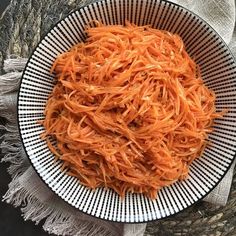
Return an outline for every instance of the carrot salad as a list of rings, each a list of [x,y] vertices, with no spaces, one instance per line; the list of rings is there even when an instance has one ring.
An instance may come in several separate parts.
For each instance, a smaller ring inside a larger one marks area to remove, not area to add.
[[[221,116],[215,109],[215,94],[204,85],[197,65],[190,57],[186,51],[182,40],[178,35],[165,31],[154,29],[149,26],[137,26],[127,22],[125,26],[115,25],[105,26],[98,22],[96,27],[88,27],[86,31],[88,36],[85,42],[75,45],[68,51],[58,56],[51,70],[56,76],[56,84],[47,102],[45,112],[45,119],[41,122],[45,128],[42,138],[47,140],[48,146],[58,159],[63,160],[63,167],[69,174],[78,178],[82,184],[91,188],[104,187],[111,188],[123,197],[127,192],[142,193],[152,198],[156,198],[158,190],[179,180],[185,179],[188,175],[189,167],[193,160],[200,156],[206,144],[206,138],[212,130],[213,119]]]

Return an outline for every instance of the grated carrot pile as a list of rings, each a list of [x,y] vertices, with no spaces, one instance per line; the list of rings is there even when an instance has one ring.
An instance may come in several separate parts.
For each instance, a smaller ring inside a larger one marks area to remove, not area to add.
[[[179,36],[169,32],[157,30],[147,26],[138,26],[128,23],[124,26],[116,25],[107,26],[97,23],[96,27],[87,28],[88,37],[85,43],[79,43],[66,52],[58,56],[51,70],[56,76],[57,82],[47,103],[45,111],[45,118],[42,123],[46,130],[42,138],[46,139],[49,147],[56,157],[63,161],[63,168],[67,168],[69,174],[78,178],[81,183],[91,188],[104,187],[112,188],[123,197],[128,192],[143,193],[151,198],[156,198],[159,189],[176,181],[185,179],[189,171],[189,166],[193,160],[200,156],[206,144],[206,139],[212,128],[213,119],[222,115],[215,112],[215,94],[204,85],[197,65],[190,57],[186,51],[182,40]],[[49,137],[55,138],[56,142],[55,147],[51,142]]]

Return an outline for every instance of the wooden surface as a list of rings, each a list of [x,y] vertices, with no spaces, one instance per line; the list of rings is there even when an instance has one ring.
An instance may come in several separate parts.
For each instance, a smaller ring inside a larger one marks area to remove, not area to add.
[[[84,3],[79,0],[12,0],[12,2],[0,21],[0,68],[2,71],[2,64],[7,55],[12,55],[24,57],[28,57],[39,41],[48,30],[59,20],[64,17],[69,13],[77,8]],[[234,174],[234,178],[229,199],[227,205],[223,207],[215,206],[205,202],[200,202],[184,211],[176,215],[163,220],[153,222],[148,224],[145,235],[172,236],[172,235],[179,236],[185,235],[212,236],[236,236],[236,174]]]

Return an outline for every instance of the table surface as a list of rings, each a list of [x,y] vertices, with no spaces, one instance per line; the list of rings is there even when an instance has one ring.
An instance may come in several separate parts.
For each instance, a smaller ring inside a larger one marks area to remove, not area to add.
[[[28,57],[39,41],[48,30],[59,20],[64,17],[70,12],[78,8],[81,3],[81,0],[16,0],[12,0],[11,3],[0,19],[0,72],[2,72],[3,62],[7,55],[14,54],[23,57]],[[172,235],[179,236],[185,235],[212,236],[236,236],[236,174],[235,172],[231,191],[227,205],[223,207],[215,206],[205,202],[200,202],[180,213],[167,219],[149,223],[146,230],[145,235],[172,236]],[[41,225],[36,226],[31,222],[24,222],[19,209],[15,209],[11,206],[4,203],[0,203],[0,236],[17,236],[43,236],[49,235],[42,230]],[[1,164],[0,169],[0,197],[6,192],[8,183],[10,182],[10,178],[6,172],[7,164]],[[0,14],[8,0],[1,0]]]

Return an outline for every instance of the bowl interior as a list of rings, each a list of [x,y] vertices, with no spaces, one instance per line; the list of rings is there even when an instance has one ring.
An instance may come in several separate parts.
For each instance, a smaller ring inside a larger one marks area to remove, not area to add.
[[[21,136],[27,154],[35,169],[47,185],[58,195],[68,203],[86,213],[103,219],[121,222],[143,222],[160,219],[176,213],[186,208],[206,196],[217,184],[223,177],[233,160],[236,149],[235,143],[236,139],[235,133],[236,129],[235,121],[236,117],[235,105],[236,101],[236,64],[228,48],[219,36],[210,26],[197,16],[182,7],[167,1],[140,0],[105,0],[93,3],[77,10],[61,21],[43,38],[33,53],[28,62],[22,78],[18,100],[18,117]],[[126,194],[124,201],[114,191],[101,188],[94,191],[82,186],[76,178],[67,175],[60,170],[61,161],[54,162],[54,158],[44,141],[40,140],[40,135],[43,131],[43,127],[36,122],[42,119],[46,101],[54,86],[53,77],[49,72],[52,65],[57,55],[68,50],[71,46],[86,39],[85,26],[95,18],[105,24],[124,24],[126,20],[139,25],[151,24],[153,28],[167,30],[180,35],[184,41],[187,51],[200,67],[203,79],[208,87],[214,90],[217,96],[216,106],[218,111],[228,107],[229,111],[223,118],[215,120],[213,133],[208,138],[211,144],[205,150],[201,157],[193,162],[190,169],[190,177],[186,180],[164,188],[160,191],[156,200],[151,200],[140,194]]]

